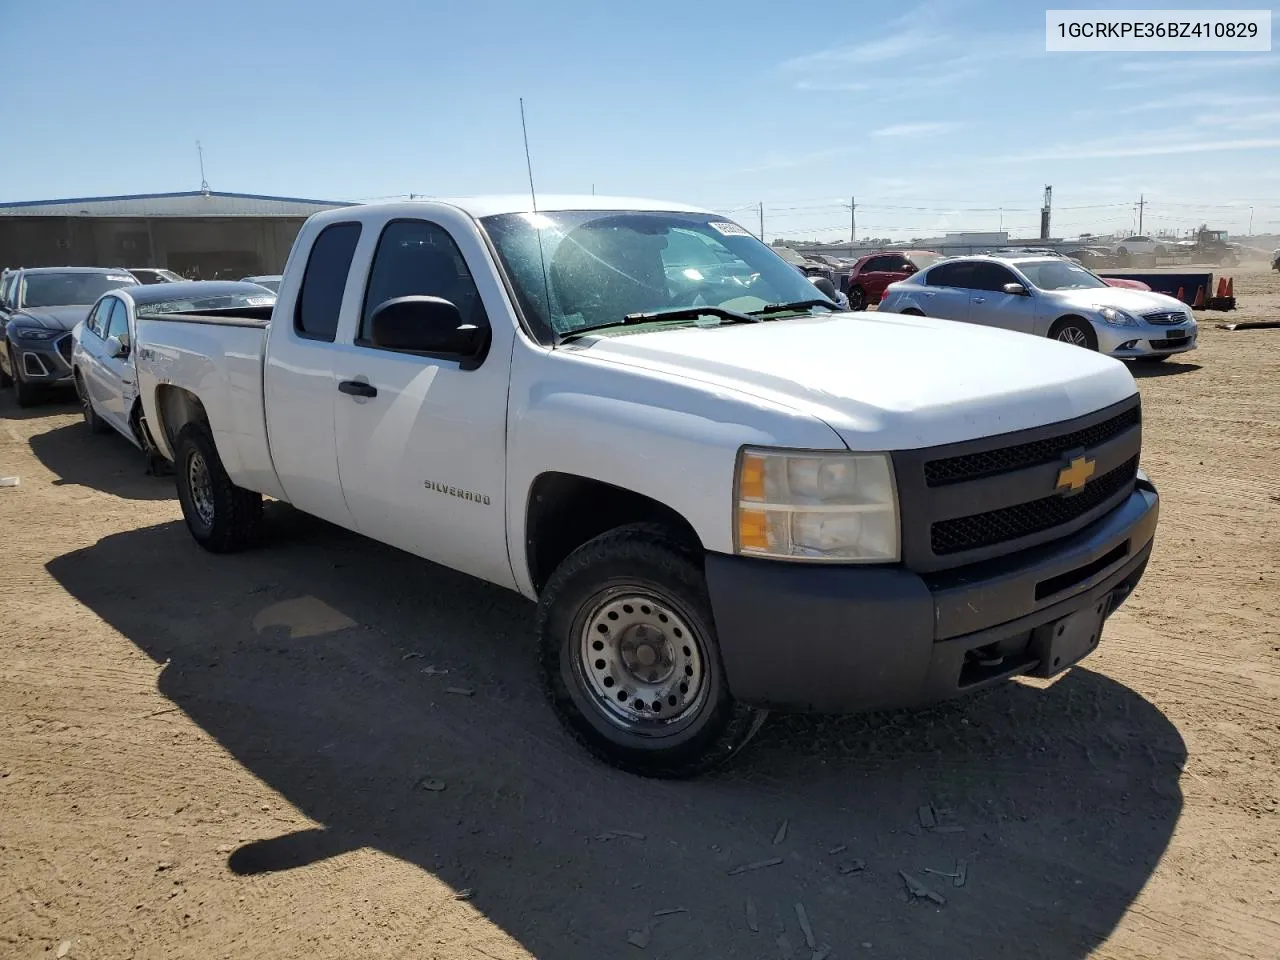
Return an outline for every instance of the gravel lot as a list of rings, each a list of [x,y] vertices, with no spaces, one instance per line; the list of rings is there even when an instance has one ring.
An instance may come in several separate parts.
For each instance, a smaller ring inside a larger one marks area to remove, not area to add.
[[[1223,319],[1280,318],[1280,273],[1235,269],[1236,315],[1202,313],[1203,345],[1186,360],[1140,370],[1146,417],[1145,468],[1160,488],[1164,505],[1154,558],[1140,590],[1116,616],[1098,653],[1051,684],[1023,683],[926,711],[836,719],[773,718],[734,768],[696,782],[660,783],[631,778],[590,763],[562,734],[536,689],[527,602],[273,504],[269,549],[222,559],[200,551],[183,528],[170,479],[144,476],[139,456],[116,436],[91,436],[70,405],[22,411],[0,398],[0,475],[19,475],[20,487],[1,490],[3,656],[0,660],[0,957],[167,957],[697,958],[797,956],[983,958],[1275,958],[1280,922],[1280,329],[1228,332],[1212,328]],[[908,899],[901,870],[946,902]],[[736,866],[781,861],[731,876]]]

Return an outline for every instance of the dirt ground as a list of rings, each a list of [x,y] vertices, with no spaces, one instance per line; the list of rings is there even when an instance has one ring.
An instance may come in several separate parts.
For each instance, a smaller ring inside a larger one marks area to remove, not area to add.
[[[1280,923],[1280,329],[1224,332],[1215,321],[1280,316],[1280,274],[1236,268],[1237,315],[1202,313],[1203,346],[1186,360],[1144,370],[1145,466],[1164,497],[1154,561],[1136,594],[1113,618],[1099,652],[1052,683],[1022,683],[924,711],[834,719],[774,717],[733,768],[691,783],[644,782],[593,764],[561,732],[536,688],[527,602],[272,504],[270,547],[246,555],[216,558],[198,549],[183,528],[171,480],[144,476],[139,457],[117,436],[91,436],[70,405],[23,411],[0,399],[0,475],[19,475],[19,488],[0,488],[0,630],[0,957],[583,958],[808,958],[829,946],[832,957],[1061,958],[1276,958]],[[946,902],[905,898],[903,870]],[[920,808],[932,806],[938,826],[925,830]],[[779,861],[734,875],[736,866]]]

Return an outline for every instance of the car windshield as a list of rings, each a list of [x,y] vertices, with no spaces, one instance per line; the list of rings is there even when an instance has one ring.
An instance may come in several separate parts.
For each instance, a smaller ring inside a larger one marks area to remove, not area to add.
[[[1031,282],[1033,286],[1041,290],[1050,291],[1103,288],[1108,286],[1104,281],[1086,269],[1068,260],[1055,259],[1018,263],[1018,268]]]
[[[774,304],[808,301],[820,298],[811,281],[739,225],[714,215],[639,211],[578,211],[541,214],[507,214],[487,217],[481,220],[515,289],[522,310],[541,337],[550,340],[587,327],[621,323],[628,315],[703,306],[746,313]],[[716,318],[683,318],[675,323],[717,325]],[[618,332],[646,329],[629,326]]]
[[[209,296],[178,298],[136,305],[135,312],[137,316],[150,316],[160,314],[194,312],[246,307],[273,306],[277,298],[266,290],[259,294],[249,293],[222,294]]]
[[[48,273],[23,276],[20,300],[22,307],[49,307],[93,304],[104,292],[121,287],[137,285],[138,281],[130,274],[82,273]]]

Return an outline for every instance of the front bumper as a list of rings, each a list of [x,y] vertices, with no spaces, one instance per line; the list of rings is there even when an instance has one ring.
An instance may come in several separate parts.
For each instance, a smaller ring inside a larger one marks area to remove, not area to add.
[[[50,340],[30,340],[11,334],[8,339],[12,360],[26,383],[53,385],[71,385],[73,372],[70,362],[73,345],[72,333],[65,332]]]
[[[1198,324],[1193,321],[1168,326],[1144,323],[1136,326],[1118,326],[1099,321],[1091,321],[1098,340],[1099,352],[1118,359],[1135,358],[1184,353],[1196,349],[1198,337]],[[1176,334],[1172,339],[1169,334]]]
[[[1142,577],[1152,549],[1159,508],[1158,493],[1141,472],[1136,489],[1124,503],[1075,535],[1007,557],[926,576],[899,568],[811,565],[711,554],[706,557],[706,576],[729,687],[739,701],[771,709],[839,712],[907,706],[946,699],[1022,674],[1052,676],[1091,651],[1099,640],[1103,621],[1121,604]]]

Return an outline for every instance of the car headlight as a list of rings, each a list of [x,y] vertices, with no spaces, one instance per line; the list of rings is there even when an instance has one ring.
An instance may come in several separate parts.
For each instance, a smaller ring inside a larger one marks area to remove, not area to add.
[[[1122,326],[1135,326],[1139,323],[1134,316],[1123,310],[1117,308],[1106,306],[1097,307],[1099,314],[1103,320],[1110,324]]]
[[[735,481],[735,549],[738,554],[776,559],[856,563],[895,562],[901,557],[897,499],[891,462],[886,454],[879,454],[765,450],[744,447],[738,458]]]
[[[43,328],[29,327],[15,327],[11,325],[9,329],[10,334],[20,339],[36,341],[41,341],[50,340],[60,335],[63,331],[54,331]]]

